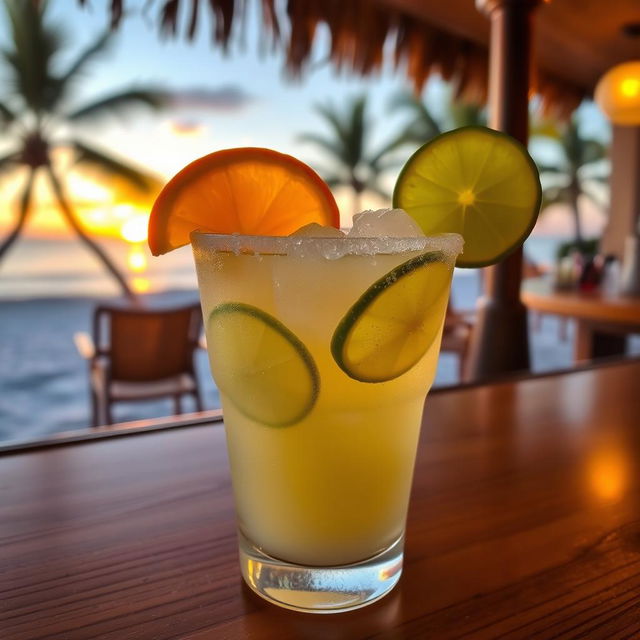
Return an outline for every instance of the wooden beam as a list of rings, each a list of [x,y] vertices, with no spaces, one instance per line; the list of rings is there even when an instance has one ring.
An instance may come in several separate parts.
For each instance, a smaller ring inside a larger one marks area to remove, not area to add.
[[[509,134],[526,145],[528,136],[528,106],[530,83],[532,28],[532,14],[539,0],[477,0],[476,7],[489,16],[491,27],[489,76],[489,126]],[[478,305],[478,319],[472,342],[467,377],[473,379],[488,378],[508,372],[529,370],[530,363],[526,307],[520,301],[523,256],[521,248],[501,262],[485,270],[485,293]]]

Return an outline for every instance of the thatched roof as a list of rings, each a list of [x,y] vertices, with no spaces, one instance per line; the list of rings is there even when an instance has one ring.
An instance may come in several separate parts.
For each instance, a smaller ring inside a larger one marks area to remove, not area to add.
[[[304,73],[310,59],[315,36],[320,26],[326,26],[330,34],[330,60],[337,69],[364,75],[372,74],[380,69],[386,56],[390,56],[400,72],[406,74],[416,91],[420,91],[431,74],[436,73],[452,83],[457,96],[469,101],[482,102],[486,100],[488,74],[487,19],[474,17],[472,28],[460,29],[457,24],[461,12],[475,12],[472,0],[334,0],[286,0],[261,0],[263,27],[262,38],[284,53],[286,68],[294,76]],[[155,12],[162,33],[169,36],[193,38],[203,11],[210,12],[213,26],[212,41],[226,49],[239,30],[233,29],[235,22],[243,22],[246,0],[159,0],[149,10]],[[564,56],[553,50],[549,56],[554,69],[534,64],[533,90],[539,95],[542,110],[547,114],[566,116],[593,90],[593,80],[575,80],[571,67],[568,72],[561,59],[557,67],[564,75],[557,74],[553,61]],[[112,26],[116,28],[127,11],[141,6],[142,0],[111,0]],[[611,13],[610,3],[602,3],[599,10]],[[571,0],[567,4],[576,4],[585,0]],[[438,21],[430,18],[437,13]],[[588,5],[597,0],[586,0]]]

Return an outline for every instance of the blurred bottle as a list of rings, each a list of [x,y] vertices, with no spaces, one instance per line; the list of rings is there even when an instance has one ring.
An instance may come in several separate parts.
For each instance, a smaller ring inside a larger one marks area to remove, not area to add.
[[[604,258],[600,255],[587,257],[584,261],[579,281],[579,289],[582,291],[588,292],[596,290],[600,285],[603,267]]]
[[[636,234],[632,236],[627,236],[625,243],[624,257],[621,282],[621,292],[628,295],[640,295],[640,236]]]
[[[621,274],[620,263],[615,255],[607,255],[604,259],[603,271],[601,279],[601,288],[604,293],[608,295],[614,296],[618,294],[620,290]]]

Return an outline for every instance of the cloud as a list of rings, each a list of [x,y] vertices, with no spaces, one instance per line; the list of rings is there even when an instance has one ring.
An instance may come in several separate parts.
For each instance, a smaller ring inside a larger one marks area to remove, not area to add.
[[[233,111],[241,109],[253,102],[255,98],[238,85],[224,85],[217,88],[206,88],[200,87],[170,90],[166,92],[166,99],[169,106],[176,108],[183,108],[212,110]]]
[[[198,137],[203,135],[206,130],[206,126],[201,122],[192,118],[180,118],[166,121],[166,128],[173,135],[181,137]]]

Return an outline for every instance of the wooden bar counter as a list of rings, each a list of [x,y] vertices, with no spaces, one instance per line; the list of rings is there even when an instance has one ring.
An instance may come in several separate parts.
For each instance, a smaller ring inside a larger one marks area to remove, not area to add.
[[[5,640],[178,640],[211,640],[494,639],[640,639],[640,360],[633,360],[569,373],[432,392],[427,403],[408,523],[404,574],[395,590],[380,602],[355,612],[323,616],[291,612],[266,604],[243,586],[237,566],[233,508],[223,430],[217,423],[9,451],[0,456],[0,639]]]

